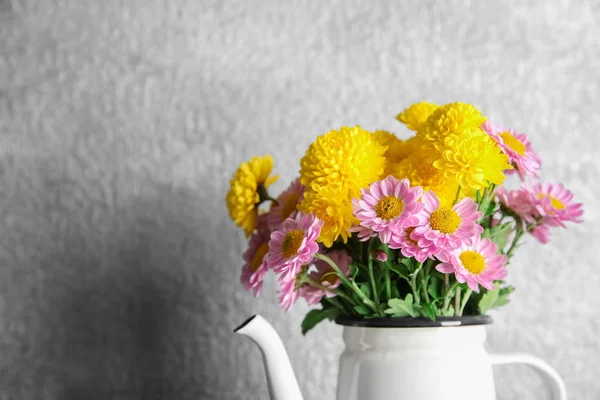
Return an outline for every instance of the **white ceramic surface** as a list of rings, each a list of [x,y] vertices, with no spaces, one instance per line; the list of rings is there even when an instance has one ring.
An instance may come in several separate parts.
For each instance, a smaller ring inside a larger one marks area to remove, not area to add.
[[[492,369],[492,364],[524,363],[532,366],[545,373],[552,390],[554,400],[566,400],[566,392],[563,382],[553,369],[541,360],[529,355],[508,354],[504,355],[489,355],[485,349],[486,329],[483,325],[469,326],[425,328],[370,328],[345,326],[343,336],[346,347],[340,358],[337,394],[337,400],[405,400],[414,399],[427,400],[446,399],[477,400],[496,400]]]
[[[473,400],[496,400],[492,364],[526,363],[544,373],[551,388],[553,400],[566,400],[566,388],[560,377],[553,368],[538,358],[525,354],[489,355],[484,347],[486,332],[484,325],[422,328],[373,328],[344,326],[343,336],[346,347],[340,357],[338,379],[337,400],[429,400],[450,399]],[[249,337],[261,348],[271,400],[303,400],[288,357],[280,338],[273,327],[258,314],[245,322],[234,331]]]
[[[303,400],[298,384],[283,344],[279,336],[273,327],[261,315],[257,315],[247,320],[235,330],[235,332],[246,336],[253,340],[259,347],[261,351],[265,368],[270,398],[273,400]]]

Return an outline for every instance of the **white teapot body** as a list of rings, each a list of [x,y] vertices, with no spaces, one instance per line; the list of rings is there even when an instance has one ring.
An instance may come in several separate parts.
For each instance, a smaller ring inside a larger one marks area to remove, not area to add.
[[[345,348],[340,357],[338,375],[337,400],[437,400],[441,399],[480,400],[496,400],[492,369],[493,365],[520,363],[530,365],[544,374],[552,390],[552,400],[567,400],[565,385],[556,371],[539,358],[526,354],[488,354],[484,346],[486,335],[485,324],[491,321],[487,316],[476,316],[457,319],[447,318],[435,322],[408,320],[400,321],[388,319],[379,323],[371,320],[338,320],[344,327],[343,334]],[[260,347],[263,356],[271,400],[302,400],[302,396],[282,342],[273,327],[260,316],[254,316],[238,327],[235,332],[248,336]]]
[[[495,390],[490,357],[484,347],[486,333],[484,325],[469,326],[414,328],[376,328],[345,326],[343,334],[346,347],[340,357],[337,392],[337,399],[354,400],[368,399],[373,400],[436,399],[495,400]]]

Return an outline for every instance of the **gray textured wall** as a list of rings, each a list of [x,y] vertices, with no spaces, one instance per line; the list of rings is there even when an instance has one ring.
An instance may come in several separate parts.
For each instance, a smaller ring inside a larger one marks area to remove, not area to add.
[[[457,100],[473,102],[496,121],[527,132],[544,161],[543,178],[565,182],[586,205],[585,224],[555,234],[551,245],[525,244],[510,269],[509,280],[518,288],[510,305],[494,314],[495,324],[488,329],[490,351],[530,351],[555,365],[566,381],[573,399],[600,399],[600,313],[597,308],[600,273],[595,259],[600,241],[598,208],[600,162],[598,158],[599,96],[600,4],[596,1],[550,1],[254,2],[175,0],[0,0],[0,397],[8,399],[262,399],[267,392],[258,351],[243,337],[234,337],[230,330],[250,314],[260,312],[276,325],[289,349],[306,399],[334,398],[337,358],[342,348],[339,327],[324,323],[303,339],[298,326],[308,307],[300,303],[287,315],[276,306],[273,281],[268,281],[262,298],[254,299],[237,284],[245,240],[228,219],[224,204],[229,178],[239,163],[254,155],[273,153],[281,180],[275,188],[282,189],[295,175],[304,149],[318,135],[345,124],[405,132],[392,117],[406,106],[421,99],[442,103]],[[500,399],[549,398],[540,378],[525,367],[501,367],[496,372]]]

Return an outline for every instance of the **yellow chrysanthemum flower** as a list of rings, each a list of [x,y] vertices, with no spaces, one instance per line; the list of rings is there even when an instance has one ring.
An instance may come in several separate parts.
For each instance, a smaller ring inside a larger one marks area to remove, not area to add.
[[[438,169],[433,166],[436,157],[434,153],[421,150],[412,153],[398,164],[393,174],[398,179],[407,178],[410,182],[411,186],[421,186],[424,191],[432,191],[436,193],[442,205],[451,206],[455,200],[458,187],[458,183],[453,177],[449,178],[445,176],[444,171]],[[463,198],[465,196],[460,196],[459,200]]]
[[[387,155],[388,152],[390,147],[391,146],[395,143],[401,140],[396,137],[396,135],[390,132],[383,130],[377,130],[373,132],[373,138],[380,144],[387,147],[387,149],[385,153]]]
[[[340,186],[321,186],[313,185],[312,189],[305,192],[304,197],[297,210],[307,213],[312,213],[318,218],[324,221],[318,241],[323,243],[326,247],[331,247],[334,241],[341,237],[346,244],[348,237],[352,234],[348,231],[353,224],[357,224],[358,220],[353,215],[353,209],[350,197],[346,189]]]
[[[373,133],[373,136],[378,143],[387,147],[384,156],[386,160],[383,177],[387,176],[393,173],[399,161],[407,155],[407,147],[404,141],[398,138],[392,133],[382,130],[378,130]]]
[[[249,161],[241,164],[230,181],[230,189],[226,197],[226,201],[229,214],[233,221],[245,231],[247,237],[255,230],[258,213],[258,206],[263,199],[261,196],[266,196],[266,188],[278,179],[277,175],[270,177],[274,162],[270,154],[263,157],[254,157]]]
[[[324,135],[320,136],[312,143],[301,161],[300,179],[302,184],[308,188],[315,185],[322,186],[340,186],[348,191],[349,196],[358,197],[360,194],[360,189],[381,178],[384,172],[386,147],[378,143],[371,133],[357,126],[352,128],[346,127],[331,131]]]
[[[480,190],[492,184],[501,185],[505,178],[503,171],[514,168],[509,164],[508,156],[504,154],[489,135],[478,128],[473,128],[468,131],[464,131],[459,135],[450,135],[444,140],[443,145],[439,146],[441,157],[433,163],[434,167],[444,172],[446,178],[453,178],[468,192],[472,190]]]
[[[401,113],[396,116],[397,120],[405,124],[407,128],[414,131],[418,131],[422,129],[423,125],[428,118],[435,110],[439,108],[439,105],[422,101],[423,102],[416,103],[412,105]]]
[[[422,127],[417,133],[418,136],[432,143],[436,146],[442,145],[446,137],[452,134],[460,135],[464,132],[470,131],[474,128],[479,128],[486,119],[477,108],[470,104],[456,102],[448,104],[438,108],[432,113]]]

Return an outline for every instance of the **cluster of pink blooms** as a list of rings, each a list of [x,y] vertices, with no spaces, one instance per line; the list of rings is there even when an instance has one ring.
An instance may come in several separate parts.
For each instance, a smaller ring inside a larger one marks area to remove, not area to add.
[[[244,287],[256,295],[260,293],[265,276],[270,269],[278,276],[279,292],[279,302],[286,312],[299,297],[303,297],[309,305],[318,303],[323,296],[331,297],[336,295],[332,291],[340,285],[339,276],[328,263],[315,257],[316,253],[326,254],[344,273],[349,274],[349,266],[352,260],[347,252],[341,250],[327,251],[317,243],[323,222],[313,215],[295,211],[297,204],[301,201],[304,189],[297,179],[277,199],[277,204],[267,213],[259,216],[257,230],[250,238],[249,247],[244,254],[245,263],[242,269],[241,280]],[[299,278],[303,276],[316,283],[322,287],[316,287],[302,282]]]
[[[538,182],[532,185],[522,185],[518,190],[508,191],[502,187],[498,188],[496,194],[502,205],[513,213],[517,215],[522,225],[522,229],[530,233],[541,243],[548,243],[550,239],[550,227],[566,227],[565,222],[582,223],[580,218],[583,214],[582,203],[573,203],[573,194],[561,184],[540,183]]]
[[[411,257],[422,263],[429,259],[437,261],[436,269],[443,274],[454,274],[457,281],[478,292],[480,286],[493,290],[495,281],[505,278],[507,258],[493,241],[482,236],[484,228],[478,223],[482,215],[473,199],[467,197],[450,207],[442,205],[434,192],[424,192],[421,187],[411,187],[409,181],[388,176],[364,189],[360,198],[353,200],[354,214],[360,223],[350,229],[363,242],[375,237],[392,249],[399,249],[403,257]],[[245,288],[259,294],[266,274],[270,269],[278,276],[280,305],[287,311],[298,298],[302,297],[310,304],[316,304],[325,296],[335,296],[335,290],[340,284],[340,278],[328,263],[314,256],[318,253],[325,254],[348,276],[352,259],[344,249],[330,251],[317,243],[323,223],[313,215],[295,211],[305,191],[297,179],[277,199],[277,205],[259,217],[257,230],[251,237],[248,250],[244,254],[244,265],[240,279]],[[523,185],[517,190],[509,191],[499,186],[495,194],[502,207],[502,213],[512,215],[520,225],[520,231],[529,233],[542,243],[550,241],[550,227],[564,227],[566,222],[579,222],[583,212],[581,203],[574,203],[572,194],[560,184],[536,183]],[[482,127],[494,139],[507,155],[516,172],[523,181],[528,177],[537,177],[541,162],[525,135],[486,122]],[[387,262],[387,253],[380,250],[371,255],[378,261]]]
[[[354,201],[354,212],[361,223],[353,229],[361,240],[367,240],[371,237],[378,236],[382,243],[387,243],[391,249],[399,249],[405,257],[412,257],[422,263],[428,258],[443,261],[435,267],[442,273],[454,273],[458,282],[467,283],[472,290],[479,291],[478,285],[494,289],[493,281],[503,278],[506,274],[504,267],[507,257],[497,254],[497,245],[488,239],[480,237],[483,229],[477,222],[481,216],[476,203],[470,198],[465,198],[450,208],[441,205],[437,195],[433,192],[424,193],[420,187],[410,187],[408,180],[404,179],[400,181],[389,175],[384,180],[373,183],[369,188],[362,190],[362,197]],[[463,254],[479,253],[480,258],[464,259]]]

